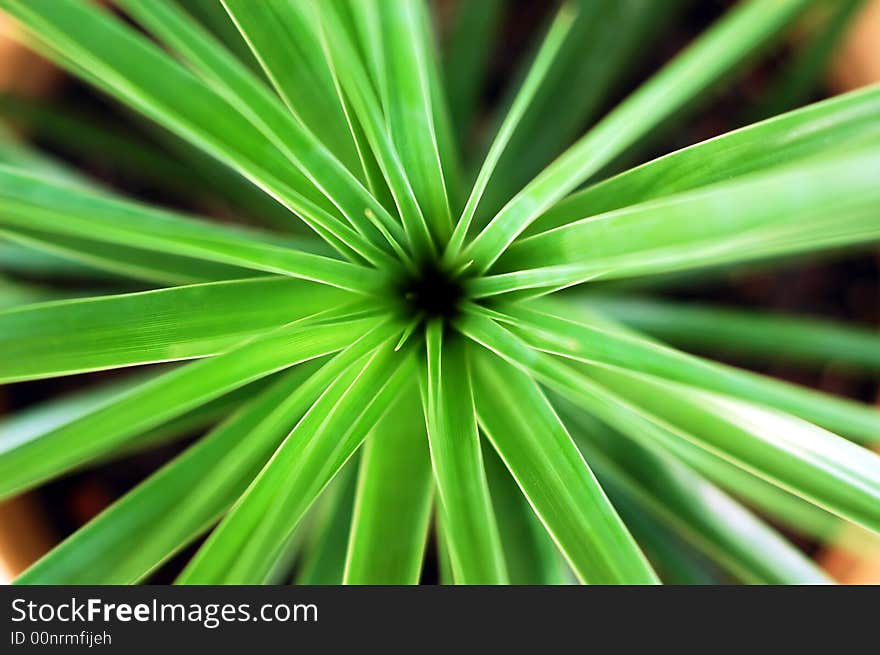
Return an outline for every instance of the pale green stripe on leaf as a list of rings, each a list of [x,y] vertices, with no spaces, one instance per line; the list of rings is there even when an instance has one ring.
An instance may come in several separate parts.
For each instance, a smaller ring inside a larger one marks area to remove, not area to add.
[[[214,531],[178,579],[183,584],[230,583],[263,583],[300,520],[320,493],[360,445],[370,430],[389,407],[406,379],[413,374],[409,354],[393,352],[393,343],[386,343],[339,375],[328,387],[291,432],[241,500]]]
[[[516,322],[513,331],[534,348],[588,363],[599,362],[627,368],[782,410],[864,443],[877,443],[880,439],[880,413],[873,407],[806,388],[683,353],[640,336],[565,303],[547,304],[513,305],[503,308]]]
[[[0,382],[49,377],[120,367],[209,356],[224,352],[250,336],[343,305],[352,298],[349,294],[304,281],[273,277],[179,287],[136,293],[57,301],[0,311],[0,348],[5,354],[0,363]]]
[[[240,411],[132,490],[44,557],[15,581],[19,584],[130,584],[141,580],[162,563],[193,540],[226,510],[244,490],[266,461],[298,415],[294,412],[278,417],[277,406],[297,390],[314,367],[296,368],[253,399]],[[298,413],[304,413],[307,403],[299,402]]]
[[[342,349],[377,324],[377,318],[361,318],[337,323],[305,322],[282,327],[250,340],[222,355],[190,363],[141,384],[110,403],[25,443],[0,444],[0,496],[8,496],[131,443],[138,435],[248,383],[301,362]]]
[[[480,424],[580,580],[589,583],[653,584],[658,580],[575,446],[570,436],[536,383],[524,373],[486,351],[475,351],[475,395]],[[472,319],[466,318],[459,324],[470,336]]]
[[[880,371],[880,333],[865,326],[857,326],[814,316],[773,313],[767,311],[624,296],[589,296],[581,304],[585,307],[611,317],[631,327],[678,346],[715,354],[735,354],[759,361],[792,361],[817,366],[831,365],[868,371]]]
[[[12,231],[36,229],[126,246],[134,244],[141,248],[323,282],[337,287],[365,292],[372,287],[374,291],[383,286],[384,274],[356,264],[302,252],[278,245],[267,239],[261,240],[251,232],[179,215],[131,202],[125,202],[0,167],[0,229]]]
[[[683,149],[642,165],[569,196],[553,207],[528,229],[532,235],[582,219],[666,196],[680,193],[774,167],[791,165],[796,161],[862,145],[880,135],[880,125],[876,119],[880,109],[880,87],[871,87],[826,100]]]
[[[842,154],[838,153],[636,205],[572,223],[516,242],[498,263],[501,273],[473,281],[472,290],[479,297],[523,289],[553,290],[592,280],[644,276],[769,258],[880,241],[880,223],[876,219],[880,193],[880,135],[868,146]]]
[[[496,216],[463,253],[463,259],[474,260],[477,272],[485,272],[519,234],[544,212],[657,125],[674,114],[676,110],[732,69],[794,18],[807,5],[809,0],[779,0],[768,5],[764,0],[750,0],[737,6],[617,107],[520,191]]]
[[[482,459],[466,344],[459,336],[443,335],[443,324],[435,320],[428,324],[426,337],[427,359],[422,378],[422,393],[430,444],[431,458],[438,490],[439,510],[443,517],[444,532],[456,584],[504,584],[508,579]]]
[[[410,585],[419,583],[430,520],[433,494],[433,483],[425,423],[419,402],[417,386],[413,384],[401,391],[401,398],[376,425],[368,437],[363,449],[343,582],[352,585],[385,584]]]

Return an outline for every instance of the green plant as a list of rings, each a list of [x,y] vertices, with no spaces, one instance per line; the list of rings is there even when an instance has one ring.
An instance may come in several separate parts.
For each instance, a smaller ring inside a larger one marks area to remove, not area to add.
[[[597,281],[662,275],[874,242],[880,238],[880,88],[871,88],[800,109],[608,177],[608,168],[763,46],[812,3],[804,0],[742,2],[544,168],[544,164],[599,109],[625,64],[668,16],[672,3],[573,2],[561,8],[508,105],[469,193],[459,166],[487,44],[499,3],[466,3],[444,83],[433,49],[426,6],[418,0],[221,1],[253,52],[253,59],[216,6],[198,1],[122,0],[118,3],[170,53],[99,6],[80,0],[0,0],[0,7],[27,28],[33,46],[77,75],[222,162],[268,194],[321,238],[228,226],[131,202],[45,161],[9,154],[19,165],[0,168],[0,233],[12,244],[28,244],[163,287],[159,290],[30,304],[0,312],[0,377],[13,382],[167,361],[196,360],[122,384],[113,383],[7,421],[0,436],[0,493],[6,497],[96,460],[142,448],[219,415],[226,420],[22,575],[24,583],[134,583],[219,521],[179,578],[185,583],[258,583],[270,580],[294,550],[300,552],[299,582],[410,583],[418,581],[433,507],[442,579],[468,583],[657,582],[653,565],[672,580],[700,580],[717,567],[743,582],[822,582],[822,572],[751,508],[818,539],[831,539],[847,524],[853,545],[880,530],[880,458],[862,446],[880,444],[880,414],[866,406],[685,354],[637,330],[719,344],[739,333],[738,347],[758,353],[789,342],[798,357],[819,361],[837,351],[852,364],[880,370],[878,336],[846,327],[704,310],[701,315],[617,296],[556,292]]]

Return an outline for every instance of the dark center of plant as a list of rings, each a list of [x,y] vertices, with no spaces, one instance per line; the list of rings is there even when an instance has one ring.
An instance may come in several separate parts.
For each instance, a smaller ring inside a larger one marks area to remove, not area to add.
[[[434,263],[429,263],[422,266],[418,272],[404,280],[401,286],[401,292],[406,312],[413,317],[420,316],[426,319],[437,318],[452,319],[457,313],[464,296],[464,289],[460,279],[454,277]]]

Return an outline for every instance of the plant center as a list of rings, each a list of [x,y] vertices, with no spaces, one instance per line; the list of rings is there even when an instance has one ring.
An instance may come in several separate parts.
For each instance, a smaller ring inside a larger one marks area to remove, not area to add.
[[[451,319],[458,313],[460,304],[464,297],[464,289],[460,281],[433,263],[422,265],[420,271],[406,279],[401,286],[402,296],[407,313],[414,317],[421,316],[426,319],[437,318]]]

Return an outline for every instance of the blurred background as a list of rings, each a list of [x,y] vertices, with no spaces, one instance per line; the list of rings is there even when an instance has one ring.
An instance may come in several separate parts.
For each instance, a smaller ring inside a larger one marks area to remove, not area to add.
[[[170,136],[37,57],[18,42],[16,27],[0,14],[0,150],[25,145],[131,197],[211,216],[221,221],[248,222],[254,213],[289,220],[272,202]],[[661,132],[625,167],[798,106],[880,81],[880,0],[831,0],[804,15],[784,39],[742,73],[705,99],[701,112]],[[709,301],[731,307],[756,308],[775,313],[826,317],[880,330],[880,253],[864,252],[767,268],[753,267],[685,280],[663,280],[651,293],[685,301]],[[0,504],[0,582],[6,582],[187,445],[203,431],[195,428],[190,438],[65,476],[39,489]],[[507,0],[505,16],[488,50],[488,75],[474,99],[478,116],[464,144],[478,150],[492,128],[492,108],[499,103],[555,4],[544,0]],[[51,298],[60,295],[90,295],[143,288],[137,282],[103,276],[59,258],[49,263],[36,251],[26,258],[0,241],[0,306]],[[575,126],[573,137],[657,69],[730,6],[727,0],[686,1],[664,27],[589,119]],[[861,401],[880,404],[880,378],[852,370],[831,361],[821,369],[768,360],[757,363],[732,356],[721,356],[722,361]],[[866,549],[855,555],[832,544],[816,543],[785,532],[841,583],[880,583],[880,548]],[[117,374],[107,372],[0,387],[0,426],[5,415]],[[481,2],[490,0],[435,0],[441,49],[454,21],[456,2]],[[197,545],[165,565],[149,581],[168,583]],[[196,10],[203,0],[187,0]],[[550,158],[559,150],[550,143]]]

